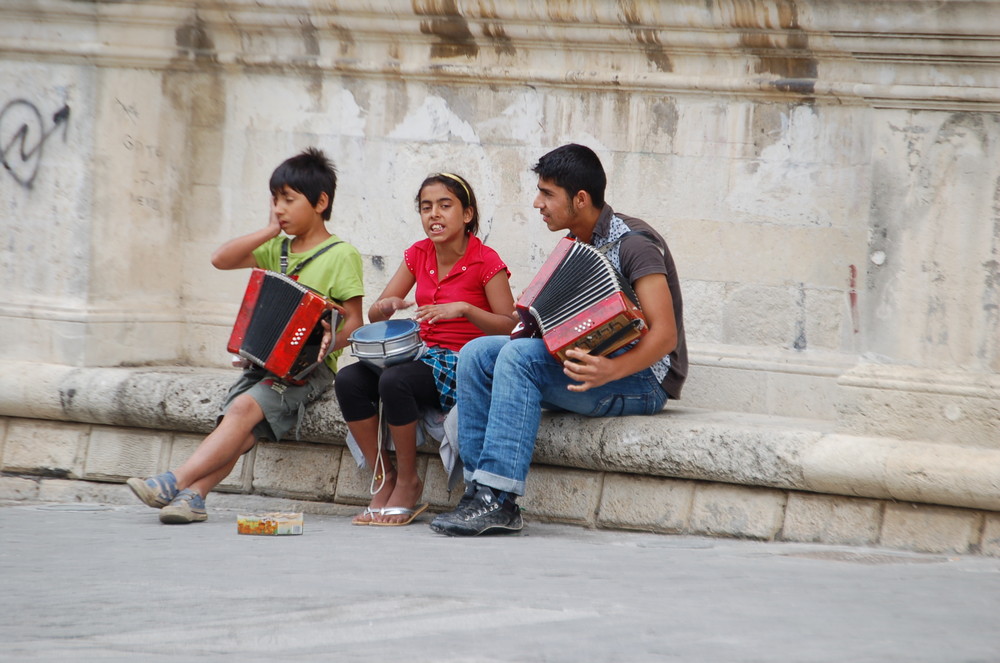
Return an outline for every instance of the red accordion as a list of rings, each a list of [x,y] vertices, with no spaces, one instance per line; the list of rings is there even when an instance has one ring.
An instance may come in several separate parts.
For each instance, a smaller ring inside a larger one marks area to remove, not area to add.
[[[342,313],[341,308],[315,291],[282,274],[254,267],[227,347],[229,351],[242,357],[291,383],[302,384],[306,375],[322,361],[319,354],[323,333],[322,320],[327,320],[335,331]]]
[[[639,338],[648,330],[636,296],[630,285],[603,254],[591,245],[564,237],[515,304],[521,322],[511,337],[541,337],[550,353],[559,361],[565,361],[567,349],[576,347],[595,355],[607,355]]]

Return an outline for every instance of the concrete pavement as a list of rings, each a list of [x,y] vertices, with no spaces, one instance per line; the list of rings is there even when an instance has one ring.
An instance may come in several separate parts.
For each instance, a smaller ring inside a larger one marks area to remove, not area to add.
[[[1000,660],[1000,559],[919,554],[884,550],[605,531],[528,521],[523,535],[457,540],[435,535],[422,522],[405,528],[351,527],[348,515],[306,515],[303,536],[255,537],[236,534],[236,512],[210,508],[210,521],[187,526],[162,526],[148,507],[86,504],[22,504],[0,507],[0,661],[469,661],[900,662],[983,663]]]

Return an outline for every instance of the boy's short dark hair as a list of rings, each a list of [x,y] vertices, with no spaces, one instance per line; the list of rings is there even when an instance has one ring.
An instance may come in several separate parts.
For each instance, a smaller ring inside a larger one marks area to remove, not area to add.
[[[275,169],[271,176],[269,186],[273,196],[286,186],[304,195],[312,206],[316,205],[322,193],[327,193],[329,201],[322,213],[322,219],[330,220],[337,181],[336,166],[319,148],[310,147],[299,154],[286,160]]]
[[[603,208],[605,201],[606,175],[599,158],[594,151],[587,147],[577,144],[568,144],[553,150],[542,156],[532,170],[540,177],[552,181],[558,186],[566,190],[571,198],[579,191],[586,191],[590,196],[595,207]]]

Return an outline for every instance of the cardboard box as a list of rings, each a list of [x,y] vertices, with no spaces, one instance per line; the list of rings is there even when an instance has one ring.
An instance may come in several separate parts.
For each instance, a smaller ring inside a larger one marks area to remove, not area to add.
[[[237,516],[237,530],[239,534],[258,535],[302,535],[304,518],[302,513],[264,513],[262,514],[242,514]]]

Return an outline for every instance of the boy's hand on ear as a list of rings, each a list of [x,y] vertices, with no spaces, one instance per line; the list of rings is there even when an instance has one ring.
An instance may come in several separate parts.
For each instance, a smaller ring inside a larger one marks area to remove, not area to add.
[[[280,234],[281,230],[280,224],[276,214],[276,207],[272,199],[269,206],[270,211],[267,229],[273,231],[273,236],[277,236]]]

